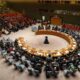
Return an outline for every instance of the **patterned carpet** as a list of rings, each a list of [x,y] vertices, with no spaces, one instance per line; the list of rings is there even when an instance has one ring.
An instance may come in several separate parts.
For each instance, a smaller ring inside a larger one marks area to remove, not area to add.
[[[68,44],[67,41],[59,37],[51,35],[35,35],[30,38],[25,41],[29,44],[27,45],[29,45],[34,48],[36,48],[44,50],[59,50],[59,49],[67,47]],[[45,36],[48,36],[49,44],[44,44]]]

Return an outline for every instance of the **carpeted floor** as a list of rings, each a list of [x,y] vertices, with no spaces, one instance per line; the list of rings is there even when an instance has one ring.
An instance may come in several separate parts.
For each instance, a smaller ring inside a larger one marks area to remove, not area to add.
[[[14,68],[13,64],[12,66],[8,66],[4,61],[4,60],[0,55],[0,80],[47,80],[45,76],[44,70],[43,72],[42,72],[39,78],[35,78],[34,76],[29,76],[27,70],[27,69],[22,73],[18,72],[20,71],[15,71]],[[35,34],[35,33],[31,31],[31,27],[28,28],[23,30],[21,30],[15,33],[11,33],[11,34],[7,36],[3,35],[4,38],[8,38],[9,36],[12,40],[16,40],[14,39],[20,37],[25,37],[25,41],[29,44],[34,47],[38,46],[39,48],[39,44],[41,48],[42,45],[44,40],[44,36],[46,35],[42,36],[36,36],[36,38],[34,38]],[[60,38],[55,36],[49,36],[51,35],[48,36],[50,41],[51,42],[51,39],[53,43],[53,46],[52,44],[52,43],[50,43],[49,47],[50,47],[50,45],[52,45],[51,49],[52,48],[56,46],[55,42],[56,43],[57,42],[55,41],[59,41],[57,43],[58,50],[61,46],[64,47],[68,44],[65,40],[64,40]],[[60,72],[59,75],[60,76],[56,79],[51,78],[48,80],[80,80],[80,73],[78,72],[76,73],[76,77],[72,77],[72,76],[68,79],[64,77],[63,72]],[[47,49],[48,46],[44,46],[42,47],[46,47],[47,50],[48,48]],[[60,44],[58,47],[59,42]],[[57,37],[57,40],[56,40],[56,39]],[[64,44],[65,42],[65,46]],[[64,41],[61,41],[62,40]],[[32,42],[29,42],[30,41]]]
[[[67,47],[68,43],[67,41],[59,37],[51,35],[33,35],[35,36],[30,36],[32,37],[26,40],[27,44],[34,48],[36,48],[44,50],[57,50]],[[45,36],[49,37],[48,38],[49,44],[44,44]]]

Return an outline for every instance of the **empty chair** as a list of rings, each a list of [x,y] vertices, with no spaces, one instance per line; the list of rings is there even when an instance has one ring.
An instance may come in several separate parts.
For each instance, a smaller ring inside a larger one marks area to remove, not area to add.
[[[6,50],[2,50],[1,55],[3,56],[1,57],[6,57],[7,53],[7,51]]]
[[[29,75],[32,75],[36,77],[39,77],[40,73],[41,72],[37,69],[33,68],[30,66],[29,65],[28,70]]]
[[[46,78],[50,78],[52,75],[52,71],[46,71],[45,75],[46,73]]]
[[[18,69],[21,73],[22,72],[25,70],[25,65],[21,63],[20,65],[19,63]]]
[[[13,64],[15,60],[14,59],[14,55],[12,51],[11,53],[7,54],[5,58],[5,62],[8,62],[9,65]]]
[[[33,72],[33,73],[35,77],[39,77],[40,73],[39,70],[34,69]]]
[[[28,73],[29,75],[33,75],[33,68],[32,67],[28,67]]]
[[[48,65],[46,64],[44,69],[45,71],[46,78],[50,78],[52,75],[52,70],[50,66],[51,65]]]
[[[24,63],[24,64],[27,69],[29,65],[27,60],[25,60]]]
[[[67,69],[65,69],[63,70],[64,76],[68,78],[70,75],[69,70]]]
[[[52,70],[52,76],[55,78],[57,78],[59,73],[59,70],[58,72],[57,67],[54,67]]]
[[[9,60],[8,58],[8,64],[10,65],[14,63],[14,59],[10,58]]]
[[[73,76],[75,76],[76,69],[74,65],[71,63],[70,64],[69,68],[68,66],[69,73]]]
[[[15,62],[14,65],[15,69],[18,69],[21,62],[19,61]]]

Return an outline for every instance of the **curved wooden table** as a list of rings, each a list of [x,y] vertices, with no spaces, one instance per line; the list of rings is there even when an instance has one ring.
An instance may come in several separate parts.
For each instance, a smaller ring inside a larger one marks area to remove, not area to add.
[[[30,46],[26,44],[28,43],[25,42],[23,37],[18,38],[18,42],[19,46],[20,46],[25,50],[29,52],[30,54],[37,55],[45,57],[47,57],[50,53],[52,57],[56,57],[61,56],[68,54],[70,54],[68,53],[73,51],[77,48],[77,44],[74,38],[71,36],[65,33],[57,31],[51,30],[53,31],[47,30],[40,30],[34,33],[37,35],[54,35],[62,38],[66,40],[69,44],[66,48],[63,48],[59,50],[44,50],[33,48]]]

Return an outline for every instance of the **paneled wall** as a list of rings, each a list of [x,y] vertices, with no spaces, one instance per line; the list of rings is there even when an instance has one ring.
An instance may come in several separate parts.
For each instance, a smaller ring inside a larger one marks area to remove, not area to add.
[[[39,2],[44,3],[54,3],[58,4],[56,3],[61,4],[80,4],[80,0],[0,0],[0,1],[4,1],[15,2],[37,2],[41,3]]]
[[[79,13],[80,9],[80,5],[74,5],[62,4],[58,4],[50,3],[52,4],[44,3],[45,4],[41,3],[26,3],[24,2],[20,3],[12,2],[8,2],[7,5],[8,7],[16,11],[21,12],[26,14],[30,17],[34,19],[41,19],[43,18],[41,17],[45,15],[46,19],[50,19],[50,17],[56,15],[54,12],[56,10],[63,10],[74,11],[78,11]],[[80,16],[66,15],[68,14],[62,15],[64,14],[58,14],[58,16],[62,18],[64,23],[66,23],[79,24],[80,26]]]

